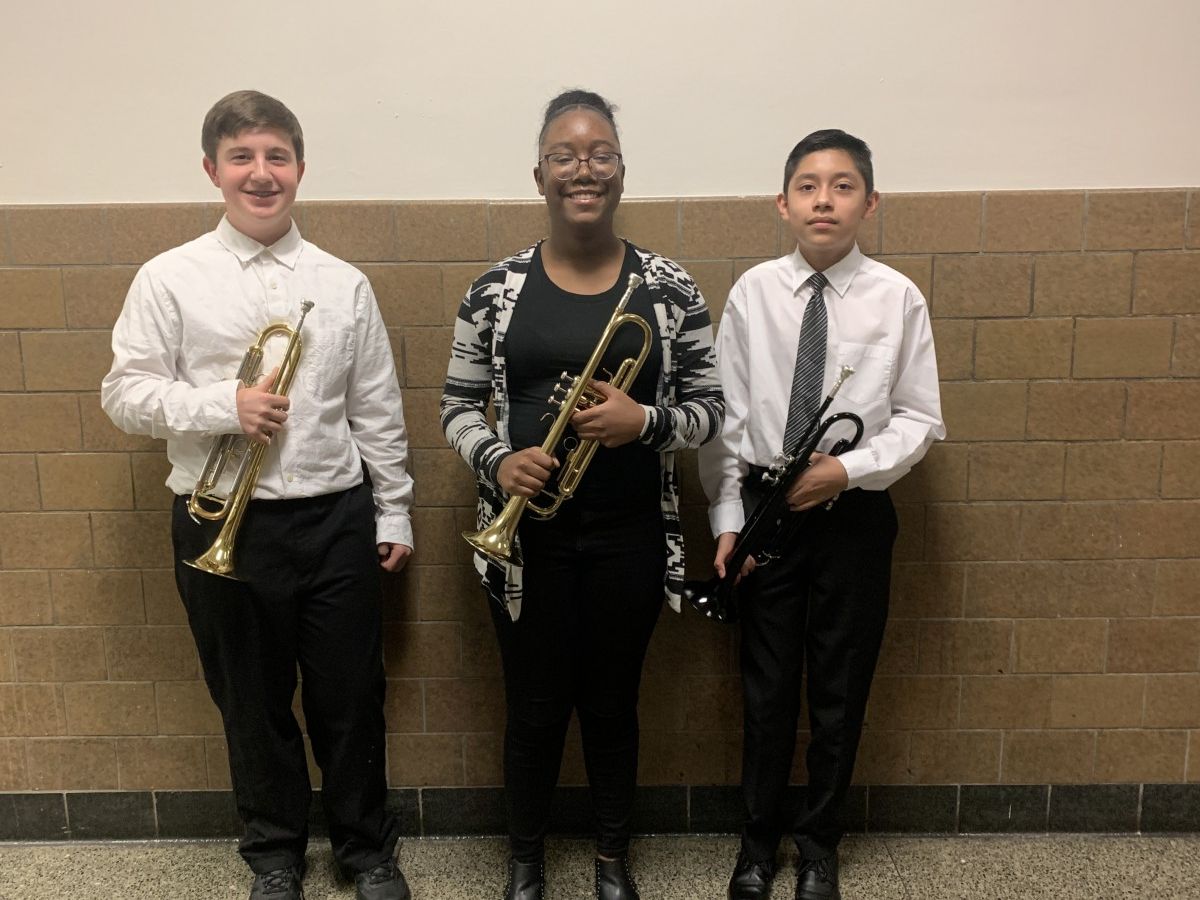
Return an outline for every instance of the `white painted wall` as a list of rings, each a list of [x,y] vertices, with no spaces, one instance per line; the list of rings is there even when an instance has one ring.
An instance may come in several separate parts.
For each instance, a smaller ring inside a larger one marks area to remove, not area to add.
[[[144,0],[0,0],[0,203],[138,202],[218,199],[200,170],[199,127],[211,102],[230,90],[253,86],[291,105],[305,127],[309,167],[300,195],[307,199],[407,198],[531,198],[535,137],[544,103],[561,88],[580,85],[603,92],[619,105],[630,196],[773,194],[790,146],[815,127],[843,127],[867,139],[876,153],[879,187],[885,191],[1200,186],[1200,3],[1195,0],[768,0],[653,0],[390,2],[382,0],[282,0],[277,4]]]

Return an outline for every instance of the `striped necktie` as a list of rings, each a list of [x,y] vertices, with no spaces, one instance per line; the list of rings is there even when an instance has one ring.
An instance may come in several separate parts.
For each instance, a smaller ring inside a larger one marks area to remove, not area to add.
[[[827,313],[822,290],[829,283],[824,275],[817,271],[804,283],[813,289],[804,311],[790,396],[788,416],[784,434],[783,453],[791,453],[810,423],[820,404],[826,355]]]

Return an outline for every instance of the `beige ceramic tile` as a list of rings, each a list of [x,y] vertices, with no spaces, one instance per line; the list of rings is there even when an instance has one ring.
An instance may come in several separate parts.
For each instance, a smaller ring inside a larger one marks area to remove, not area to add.
[[[1164,318],[1081,319],[1076,322],[1072,374],[1076,378],[1117,378],[1160,377],[1169,375],[1175,324],[1173,320]]]
[[[112,205],[107,208],[107,224],[110,232],[111,262],[141,264],[160,253],[194,239],[209,230],[207,208],[199,204],[139,204],[135,205]]]
[[[40,509],[39,483],[36,457],[31,454],[2,454],[0,458],[0,511],[35,511]]]
[[[62,289],[65,302],[67,324],[74,329],[85,329],[90,328],[111,329],[120,312],[136,271],[133,266],[73,266],[62,269]]]
[[[51,391],[96,390],[111,367],[113,359],[110,333],[101,331],[71,332],[26,332],[20,337],[26,389],[30,391]]]
[[[98,790],[116,790],[119,786],[115,748],[111,739],[82,739],[67,738],[31,740],[27,742],[27,757],[30,787],[35,790],[50,791]]]
[[[204,741],[203,737],[139,737],[135,738],[120,738],[115,741],[117,753],[119,783],[122,791],[153,790],[201,790],[207,788],[208,782]]]
[[[1117,555],[1119,540],[1115,505],[1079,503],[1046,503],[1024,506],[1021,510],[1020,559],[1107,559]]]
[[[1177,249],[1183,247],[1187,196],[1185,191],[1163,190],[1129,190],[1125,191],[1096,191],[1088,193],[1085,232],[1085,250]]]
[[[976,193],[915,194],[889,194],[886,199],[883,222],[882,253],[892,254],[977,252],[981,247],[982,194]]]
[[[937,504],[930,507],[927,516],[925,540],[925,559],[934,561],[1017,559],[1019,543],[1019,507],[1005,504],[971,505],[957,504]]]
[[[102,683],[71,683],[64,686],[64,696],[69,734],[74,735],[153,735],[157,729],[153,685],[149,683]]]
[[[481,202],[431,202],[409,201],[396,205],[397,243],[395,259],[426,262],[481,261],[501,258],[488,253],[488,204]],[[520,248],[514,247],[500,254],[505,255]]]
[[[941,385],[942,412],[949,439],[961,441],[984,440],[1017,440],[1025,437],[1027,400],[1026,384],[1011,382],[952,382]]]
[[[53,594],[53,616],[55,624],[68,625],[138,624],[146,621],[140,573],[135,570],[73,570],[51,572],[51,586]]]
[[[976,322],[975,339],[975,376],[980,379],[1009,379],[1064,378],[1070,374],[1072,362],[1072,338],[1076,323],[1071,319],[1042,319],[984,320]]]
[[[1063,496],[1064,458],[1064,446],[1056,443],[977,443],[970,446],[969,499],[974,500],[1036,500],[1059,499]]]
[[[1135,267],[1135,288],[1133,298],[1133,312],[1140,315],[1167,314],[1200,314],[1200,252],[1179,253],[1138,253]]]
[[[0,328],[24,329],[45,328],[62,328],[66,323],[63,296],[63,275],[59,268],[0,268]]]
[[[1157,496],[1162,448],[1160,444],[1144,442],[1104,442],[1068,445],[1065,490],[1067,499],[1105,500],[1147,498]]]
[[[44,207],[34,206],[10,207],[8,211],[11,248],[11,262],[18,265],[53,265],[106,263],[110,261],[109,234],[107,223],[107,206]]]
[[[1145,690],[1145,677],[1140,675],[1120,675],[1083,674],[1056,676],[1053,680],[1053,693],[1049,726],[1053,728],[1116,728],[1135,727],[1141,724]]]
[[[934,282],[931,306],[933,314],[938,317],[987,317],[1028,315],[1031,307],[1032,273],[1032,257],[1017,255],[952,255],[937,257],[934,262]]]
[[[1043,316],[1070,315],[1121,315],[1129,312],[1131,306],[1133,255],[1129,253],[1085,253],[1081,254],[1053,254],[1035,257],[1033,314]]]
[[[0,513],[0,564],[5,568],[86,568],[94,563],[87,513],[63,512],[44,512],[40,513]]]
[[[984,248],[986,252],[1079,250],[1082,246],[1084,207],[1084,194],[1080,192],[1027,191],[988,193],[985,197]]]
[[[443,325],[444,313],[441,268],[433,265],[413,264],[395,265],[365,265],[361,268],[371,282],[385,323],[390,327],[410,325]]]
[[[310,202],[303,204],[303,233],[305,238],[336,257],[351,262],[381,261],[394,259],[396,242],[395,207],[387,202]]]
[[[173,558],[170,546],[169,513],[149,510],[148,512],[95,512],[91,514],[91,527],[97,565],[104,567],[152,568],[172,564]]]
[[[1200,381],[1141,381],[1128,384],[1128,412],[1124,436],[1133,439],[1189,439],[1200,438],[1200,420],[1193,413],[1200,405]]]
[[[487,232],[487,260],[499,260],[522,250],[548,235],[549,227],[545,203],[539,202],[490,202],[486,208]]]
[[[1107,622],[1102,619],[1047,619],[1043,620],[1026,620],[1016,623],[1015,640],[1016,671],[1024,673],[1090,673],[1103,671],[1106,650],[1107,634]]]
[[[1043,440],[1115,439],[1122,435],[1125,417],[1126,393],[1122,384],[1035,382],[1029,386],[1028,405],[1028,438]]]
[[[117,453],[61,453],[38,455],[38,463],[42,508],[49,510],[128,509],[132,506],[133,496],[128,454]]]
[[[614,226],[617,233],[639,246],[674,259],[679,254],[680,238],[680,202],[675,200],[623,200],[617,210]]]
[[[680,253],[685,259],[709,259],[723,257],[773,257],[778,247],[778,213],[771,198],[766,197],[734,198],[686,199],[681,202],[681,221],[682,239]]]

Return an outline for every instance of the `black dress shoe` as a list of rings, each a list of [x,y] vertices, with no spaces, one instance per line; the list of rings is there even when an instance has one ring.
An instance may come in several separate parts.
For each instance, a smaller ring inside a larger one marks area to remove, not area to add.
[[[252,886],[249,900],[304,900],[302,885],[304,867],[303,862],[300,866],[285,867],[262,873],[257,873]]]
[[[504,900],[542,900],[543,896],[545,880],[544,862],[530,863],[524,863],[510,857],[508,864],[508,880],[505,890]]]
[[[411,900],[411,894],[403,874],[394,859],[390,859],[383,863],[355,875],[356,900]]]
[[[756,861],[750,860],[744,853],[740,853],[728,887],[728,900],[763,900],[769,896],[772,882],[775,872],[773,860]]]
[[[613,860],[605,860],[597,858],[595,862],[595,886],[597,900],[641,900],[628,866],[628,856]]]
[[[801,860],[799,869],[795,896],[797,900],[841,900],[838,884],[838,860],[836,852],[828,857],[816,860]]]

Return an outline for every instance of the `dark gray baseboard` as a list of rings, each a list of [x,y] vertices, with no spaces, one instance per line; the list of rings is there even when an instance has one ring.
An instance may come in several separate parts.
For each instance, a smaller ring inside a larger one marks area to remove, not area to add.
[[[1200,785],[1196,784],[883,786],[852,786],[842,814],[849,833],[975,834],[1081,832],[1140,833],[1200,833]],[[240,836],[241,828],[231,791],[0,793],[0,839],[17,841],[223,838]],[[410,836],[500,835],[505,832],[503,792],[500,788],[420,788],[389,791],[389,806],[399,817],[403,834]],[[643,786],[638,791],[633,830],[640,834],[730,834],[739,832],[743,810],[737,786]],[[557,792],[551,832],[560,835],[590,835],[592,812],[588,790],[581,787],[562,787]],[[315,837],[327,834],[320,797],[314,797],[309,829]],[[800,801],[803,787],[789,789],[789,804]]]

